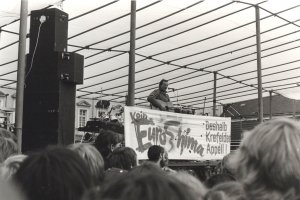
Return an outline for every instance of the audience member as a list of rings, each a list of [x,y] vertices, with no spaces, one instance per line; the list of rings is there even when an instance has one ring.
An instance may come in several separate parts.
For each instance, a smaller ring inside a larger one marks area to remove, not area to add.
[[[235,167],[238,179],[242,182],[249,199],[273,199],[271,200],[282,199],[288,195],[290,199],[294,199],[289,195],[299,195],[300,191],[300,172],[299,168],[300,164],[300,150],[299,146],[300,142],[300,123],[289,119],[275,119],[263,123],[259,125],[251,131],[245,133],[245,137],[241,144],[241,146],[231,160],[234,167]]]
[[[8,157],[18,153],[18,150],[17,145],[12,138],[2,137],[0,137],[0,163],[3,163]]]
[[[89,195],[89,197],[93,197],[93,199],[83,199],[86,200],[129,200],[127,199],[134,200],[170,200],[202,200],[196,193],[190,192],[188,186],[179,181],[166,173],[146,173],[144,174],[140,174],[132,175],[129,177],[126,176],[119,179],[108,184],[103,186],[99,194],[97,195]]]
[[[162,146],[157,145],[153,145],[150,147],[149,148],[147,153],[149,161],[154,163],[156,164],[164,170],[168,172],[176,172],[168,167],[168,154]]]
[[[121,147],[124,142],[124,136],[121,134],[108,130],[102,130],[95,140],[95,146],[101,154],[104,160],[105,164],[105,169],[109,168],[108,167],[107,165],[108,159],[108,157],[112,152],[115,148]]]
[[[221,183],[210,189],[210,190],[205,196],[204,200],[247,200],[245,192],[243,187],[242,184],[236,181],[230,181],[228,182]]]
[[[120,148],[116,148],[110,155],[108,159],[108,167],[111,168],[117,168],[125,170],[129,170],[134,167],[137,166],[137,155],[135,151],[132,148],[128,147],[118,147]]]
[[[59,147],[48,148],[40,152],[33,153],[26,158],[15,175],[14,178],[24,192],[27,196],[29,200],[80,200],[84,192],[91,187],[94,186],[90,171],[81,157],[71,150]]]
[[[77,143],[69,146],[70,149],[74,151],[82,157],[85,161],[94,179],[95,183],[99,183],[103,181],[104,177],[104,161],[101,154],[100,153],[95,147],[90,144],[84,143]]]
[[[232,181],[233,181],[237,180],[231,175],[226,173],[221,173],[223,174],[217,174],[213,175],[206,180],[205,183],[205,184],[207,188],[211,188],[221,183]]]
[[[3,163],[0,169],[0,173],[2,178],[5,180],[10,180],[12,176],[16,173],[19,168],[21,163],[24,161],[27,156],[22,154],[18,154],[20,155],[14,155],[7,158]]]
[[[17,139],[17,138],[15,134],[3,128],[0,128],[0,137],[10,138],[14,140],[16,143]]]
[[[186,185],[187,185],[188,190],[187,193],[193,193],[198,194],[196,195],[202,199],[203,199],[207,191],[206,187],[200,182],[200,180],[186,171],[181,170],[176,173],[171,173],[170,175],[174,177],[179,181]]]

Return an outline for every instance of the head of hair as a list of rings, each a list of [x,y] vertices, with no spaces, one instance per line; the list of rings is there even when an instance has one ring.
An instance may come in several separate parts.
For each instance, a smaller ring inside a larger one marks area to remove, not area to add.
[[[3,128],[0,128],[0,137],[10,138],[14,140],[16,143],[17,139],[17,138],[15,134]]]
[[[118,147],[120,148],[116,148],[111,154],[108,159],[108,167],[111,168],[117,168],[127,170],[129,170],[137,165],[137,155],[135,151],[132,148],[128,147]]]
[[[246,194],[245,192],[242,184],[236,181],[231,181],[227,182],[221,183],[217,185],[210,189],[208,193],[206,194],[204,199],[207,200],[246,200]]]
[[[232,175],[225,173],[221,173],[223,174],[216,174],[208,178],[205,182],[205,184],[207,188],[211,188],[218,184],[230,181],[234,181],[236,180]]]
[[[179,200],[192,200],[201,199],[196,194],[187,192],[189,188],[184,184],[173,177],[168,175],[165,173],[146,173],[144,174],[136,174],[136,176],[124,177],[121,178],[104,186],[103,186],[102,190],[98,199],[106,200],[110,199],[119,200],[123,200],[127,199],[134,200],[141,200],[139,199],[148,200],[162,200],[166,199]]]
[[[235,168],[237,177],[242,181],[247,192],[249,191],[255,198],[260,198],[273,192],[283,194],[293,188],[300,188],[300,173],[299,169],[300,163],[300,150],[299,146],[300,142],[300,123],[290,119],[281,119],[272,120],[262,123],[252,130],[246,133],[245,132],[245,137],[236,153],[231,159],[231,163]]]
[[[170,175],[176,177],[174,178],[181,182],[187,186],[188,190],[189,193],[193,193],[197,194],[198,197],[202,197],[200,198],[203,199],[207,191],[206,187],[201,183],[199,179],[194,176],[186,171],[181,170],[174,173],[170,173]]]
[[[40,152],[33,153],[26,158],[13,178],[30,200],[53,200],[51,199],[60,200],[79,200],[87,188],[88,189],[94,185],[91,174],[84,161],[79,155],[72,151],[72,150],[60,147],[50,147]]]
[[[27,156],[23,154],[17,154],[19,155],[14,155],[9,157],[4,161],[2,167],[1,165],[0,173],[3,179],[6,180],[10,180],[12,176],[16,173],[20,166],[23,161],[24,161]]]
[[[69,148],[75,152],[83,158],[89,168],[92,175],[95,179],[96,182],[100,182],[103,181],[104,177],[104,161],[102,156],[98,150],[93,146],[91,144],[83,143],[77,143],[69,146]]]
[[[162,82],[169,82],[167,81],[169,80],[163,79],[159,82],[159,86],[160,86],[164,83]]]
[[[95,141],[95,146],[101,154],[102,155],[104,159],[111,153],[111,146],[115,146],[119,143],[123,143],[124,139],[124,135],[117,133],[113,131],[107,130],[101,130]]]
[[[153,145],[150,147],[149,148],[147,153],[149,161],[156,162],[160,159],[160,157],[165,151],[166,150],[162,147],[158,145]]]
[[[17,145],[12,138],[2,137],[0,137],[0,163],[2,163],[10,156],[18,153],[18,150]]]

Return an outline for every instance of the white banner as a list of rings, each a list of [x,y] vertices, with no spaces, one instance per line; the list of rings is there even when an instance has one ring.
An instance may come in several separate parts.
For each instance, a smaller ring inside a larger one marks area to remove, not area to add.
[[[153,110],[135,107],[125,107],[125,145],[134,149],[137,153],[138,159],[148,159],[147,154],[148,148],[152,145],[159,145],[163,147],[168,151],[169,159],[186,160],[208,160],[221,159],[230,152],[231,122],[231,118],[190,115]]]

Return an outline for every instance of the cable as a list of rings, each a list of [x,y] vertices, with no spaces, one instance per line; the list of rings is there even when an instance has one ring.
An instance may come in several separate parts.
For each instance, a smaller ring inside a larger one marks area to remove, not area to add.
[[[40,23],[38,29],[37,38],[36,42],[32,56],[31,60],[30,67],[26,75],[25,76],[25,82],[26,84],[26,79],[30,73],[32,69],[33,65],[33,63],[36,51],[39,41],[40,31],[42,25],[46,20],[46,18],[43,14],[40,18]]]

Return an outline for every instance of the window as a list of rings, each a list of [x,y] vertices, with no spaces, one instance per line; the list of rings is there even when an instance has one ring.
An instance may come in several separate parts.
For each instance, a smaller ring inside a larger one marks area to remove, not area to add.
[[[4,107],[4,98],[2,97],[0,97],[0,107]]]
[[[87,117],[87,110],[85,109],[79,109],[79,125],[78,123],[79,127],[84,127],[86,125]]]

